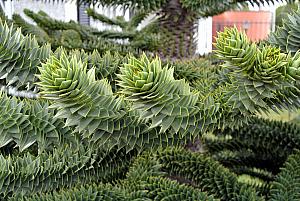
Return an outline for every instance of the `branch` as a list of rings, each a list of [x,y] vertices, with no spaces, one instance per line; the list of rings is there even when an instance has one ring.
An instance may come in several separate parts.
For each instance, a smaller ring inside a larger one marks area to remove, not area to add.
[[[122,28],[125,28],[126,27],[128,23],[123,19],[122,20],[118,18],[114,19],[112,19],[108,17],[106,17],[106,16],[96,12],[94,9],[90,8],[89,7],[86,11],[88,15],[89,16],[93,18],[94,20],[98,20],[105,24],[118,26]]]

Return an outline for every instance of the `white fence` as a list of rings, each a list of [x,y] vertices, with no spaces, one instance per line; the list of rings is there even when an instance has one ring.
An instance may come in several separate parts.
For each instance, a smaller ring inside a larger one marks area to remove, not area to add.
[[[197,48],[196,53],[202,55],[212,52],[212,17],[207,18],[201,19],[200,19],[198,23],[198,30],[197,37],[198,39],[197,44]]]

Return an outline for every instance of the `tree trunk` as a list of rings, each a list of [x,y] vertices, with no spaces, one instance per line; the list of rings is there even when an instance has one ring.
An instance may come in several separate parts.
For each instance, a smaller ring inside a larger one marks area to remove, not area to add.
[[[197,15],[189,10],[182,7],[180,0],[169,0],[166,4],[161,11],[161,16],[159,20],[159,26],[162,37],[162,41],[161,46],[159,53],[161,57],[173,59],[186,58],[194,56],[196,49],[195,37],[196,29]]]

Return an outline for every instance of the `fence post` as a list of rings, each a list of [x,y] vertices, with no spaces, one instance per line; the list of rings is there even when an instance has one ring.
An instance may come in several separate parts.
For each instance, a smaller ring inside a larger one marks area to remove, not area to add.
[[[205,18],[199,19],[198,24],[197,46],[196,53],[200,54],[201,55],[206,54],[212,52],[212,17],[207,17],[209,18]]]
[[[13,7],[14,3],[14,0],[6,0],[8,1],[4,1],[4,11],[6,15],[9,19],[12,19],[12,16],[14,12],[14,5]]]

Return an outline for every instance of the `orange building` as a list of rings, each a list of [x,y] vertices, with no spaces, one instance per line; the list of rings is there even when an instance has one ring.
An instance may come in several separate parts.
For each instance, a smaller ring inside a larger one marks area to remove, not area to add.
[[[230,11],[213,17],[212,33],[213,37],[213,42],[215,42],[215,37],[217,36],[217,32],[222,31],[223,31],[225,26],[229,27],[233,27],[234,25],[240,29],[241,30],[245,30],[249,38],[253,41],[257,41],[261,40],[266,39],[271,31],[273,26],[272,17],[272,13],[268,11]]]

